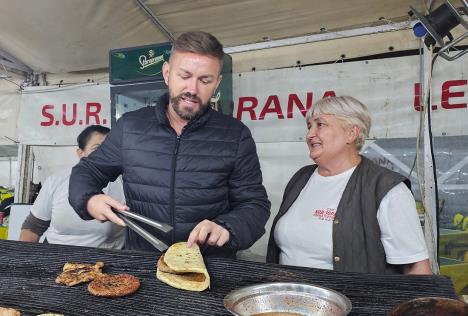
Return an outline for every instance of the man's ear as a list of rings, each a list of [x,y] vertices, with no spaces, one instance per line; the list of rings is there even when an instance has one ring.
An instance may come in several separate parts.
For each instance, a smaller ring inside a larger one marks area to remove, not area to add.
[[[164,80],[167,86],[169,83],[169,79],[170,65],[168,61],[165,61],[162,68],[162,72],[163,74]]]
[[[217,79],[216,87],[215,88],[213,92],[214,93],[219,86],[221,81],[222,81],[222,75],[220,74]]]
[[[78,148],[76,151],[77,154],[80,159],[84,156],[84,153],[82,149]]]

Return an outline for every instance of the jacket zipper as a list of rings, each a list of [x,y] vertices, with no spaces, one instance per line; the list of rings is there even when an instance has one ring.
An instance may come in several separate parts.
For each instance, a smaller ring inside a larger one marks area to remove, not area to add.
[[[172,245],[175,241],[175,183],[176,165],[178,152],[182,133],[176,137],[176,142],[174,150],[172,162],[171,189],[171,200],[170,198],[171,204],[171,225],[174,229],[171,232],[171,243]]]

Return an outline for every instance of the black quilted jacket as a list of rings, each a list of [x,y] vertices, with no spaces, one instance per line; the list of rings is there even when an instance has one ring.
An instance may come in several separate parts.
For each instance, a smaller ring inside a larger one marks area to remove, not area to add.
[[[102,145],[89,158],[84,158],[73,168],[70,182],[69,201],[81,218],[92,219],[86,210],[86,203],[92,195],[99,194],[108,181],[113,181],[122,173],[127,206],[133,211],[157,220],[168,223],[174,227],[173,231],[166,234],[141,223],[144,228],[169,245],[175,242],[186,240],[196,224],[205,219],[213,220],[227,228],[231,234],[230,242],[221,248],[201,247],[205,254],[233,256],[237,250],[248,248],[265,233],[264,227],[269,216],[270,204],[263,186],[260,167],[255,145],[248,128],[238,120],[209,109],[196,119],[188,123],[179,137],[171,127],[166,116],[168,96],[164,95],[157,106],[144,108],[124,114],[111,131]],[[132,249],[156,251],[148,242],[129,229],[127,236],[126,248]]]

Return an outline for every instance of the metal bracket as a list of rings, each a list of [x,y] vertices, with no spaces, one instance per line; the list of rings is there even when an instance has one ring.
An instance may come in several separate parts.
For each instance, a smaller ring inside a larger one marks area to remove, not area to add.
[[[454,16],[456,17],[460,24],[460,25],[464,27],[466,31],[461,35],[457,38],[445,43],[444,39],[439,35],[425,15],[424,15],[411,6],[410,7],[412,12],[420,21],[432,37],[440,47],[440,49],[437,54],[448,61],[452,61],[462,56],[468,52],[468,49],[461,51],[455,48],[455,44],[456,45],[461,42],[468,37],[468,24],[460,14],[456,8],[451,4],[449,0],[444,0],[445,3]],[[462,0],[464,8],[465,15],[468,15],[468,3],[466,0]],[[450,50],[459,52],[453,55],[450,55]]]

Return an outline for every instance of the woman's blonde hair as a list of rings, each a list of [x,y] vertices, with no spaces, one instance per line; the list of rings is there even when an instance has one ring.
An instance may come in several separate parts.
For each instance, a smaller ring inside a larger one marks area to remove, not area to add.
[[[360,150],[369,134],[371,126],[371,118],[367,107],[355,98],[348,96],[341,96],[339,97],[326,97],[316,102],[308,111],[306,115],[306,121],[308,122],[311,117],[315,115],[326,114],[335,116],[342,121],[349,127],[356,125],[358,126],[360,131],[355,144],[358,150]]]

